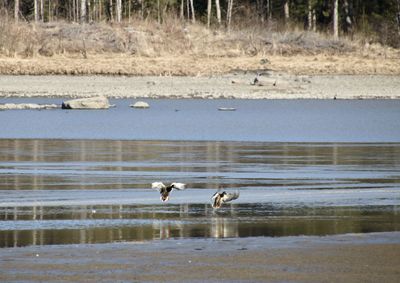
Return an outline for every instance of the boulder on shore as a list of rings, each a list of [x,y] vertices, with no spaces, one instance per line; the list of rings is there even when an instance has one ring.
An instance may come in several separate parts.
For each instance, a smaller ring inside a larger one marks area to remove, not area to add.
[[[135,103],[130,105],[130,107],[137,108],[141,108],[143,109],[148,108],[150,107],[148,103],[143,101],[139,101]]]
[[[111,107],[110,103],[106,97],[100,96],[102,97],[95,97],[76,99],[68,100],[63,102],[62,105],[62,109],[107,109]]]
[[[43,104],[23,103],[17,103],[19,104],[13,103],[8,103],[4,104],[0,104],[0,110],[27,110],[32,109],[36,110],[47,109],[53,109],[58,108],[61,106],[54,104]]]

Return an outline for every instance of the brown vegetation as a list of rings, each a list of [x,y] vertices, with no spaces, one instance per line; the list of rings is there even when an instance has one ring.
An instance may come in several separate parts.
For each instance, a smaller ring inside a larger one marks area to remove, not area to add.
[[[188,24],[174,18],[170,18],[162,24],[152,21],[138,21],[130,24],[112,25],[105,23],[81,24],[63,22],[34,24],[22,23],[17,24],[3,19],[0,23],[0,74],[112,74],[135,75],[201,75],[225,73],[236,69],[249,70],[270,69],[305,74],[335,73],[348,74],[400,74],[400,51],[395,49],[377,44],[373,45],[361,40],[334,40],[325,34],[304,31],[278,32],[255,27],[233,29],[229,32],[221,29],[211,30],[200,24]]]

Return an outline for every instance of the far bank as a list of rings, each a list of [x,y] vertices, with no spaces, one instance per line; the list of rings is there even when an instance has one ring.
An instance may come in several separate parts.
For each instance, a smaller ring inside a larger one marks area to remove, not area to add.
[[[228,74],[222,75],[194,76],[110,76],[98,75],[78,76],[56,75],[32,76],[14,76],[4,75],[0,76],[0,97],[68,97],[72,98],[102,96],[113,98],[163,98],[186,99],[190,98],[201,99],[400,99],[400,75],[297,75],[266,70],[260,71],[245,71],[237,70]]]

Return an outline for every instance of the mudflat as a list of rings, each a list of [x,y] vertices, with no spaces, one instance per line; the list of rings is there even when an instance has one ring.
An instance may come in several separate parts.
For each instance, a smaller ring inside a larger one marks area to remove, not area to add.
[[[101,281],[118,282],[259,282],[397,282],[400,275],[400,232],[385,233],[354,234],[320,237],[293,237],[271,238],[258,237],[254,238],[218,239],[180,239],[86,245],[34,246],[19,248],[4,248],[0,254],[0,262],[2,269],[0,280],[4,282],[19,281],[41,282],[45,281],[58,282],[68,281],[81,282],[97,282]]]

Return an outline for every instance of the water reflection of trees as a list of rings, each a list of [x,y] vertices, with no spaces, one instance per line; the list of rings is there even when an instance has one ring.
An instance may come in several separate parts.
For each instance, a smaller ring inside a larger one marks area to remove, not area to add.
[[[182,204],[172,208],[168,211],[163,210],[158,206],[152,206],[140,208],[133,208],[129,206],[105,206],[97,209],[99,212],[94,213],[97,208],[90,206],[85,206],[60,213],[54,213],[53,208],[39,207],[18,207],[2,209],[0,215],[3,220],[2,226],[6,227],[7,221],[32,221],[29,227],[40,227],[39,220],[76,220],[78,225],[80,220],[95,219],[132,219],[147,220],[143,225],[135,225],[115,226],[111,224],[105,227],[88,227],[80,229],[56,227],[47,229],[40,229],[14,230],[10,229],[0,230],[0,247],[7,247],[33,245],[64,244],[80,244],[107,243],[119,241],[139,241],[158,240],[176,238],[227,238],[261,236],[272,236],[323,235],[349,233],[358,233],[400,230],[400,217],[397,207],[385,207],[385,209],[376,209],[357,207],[347,208],[343,207],[333,208],[309,208],[299,211],[270,207],[265,209],[273,213],[262,214],[258,208],[253,208],[246,205],[228,205],[223,209],[214,212],[209,205],[194,205]],[[254,213],[248,213],[254,209]]]
[[[187,173],[194,176],[199,175],[198,182],[194,185],[198,188],[216,188],[227,185],[231,187],[240,186],[240,182],[227,184],[221,181],[220,175],[232,172],[243,172],[249,168],[257,168],[257,172],[271,173],[274,169],[285,170],[290,170],[294,167],[321,166],[332,166],[336,169],[340,166],[359,166],[365,168],[369,165],[372,170],[378,166],[386,166],[390,169],[400,167],[400,146],[396,144],[371,145],[361,144],[308,144],[272,143],[204,142],[133,141],[73,140],[20,140],[0,140],[0,169],[16,169],[15,173],[1,174],[0,179],[0,189],[12,189],[16,190],[27,189],[39,190],[44,189],[93,189],[142,188],[148,186],[149,180],[145,179],[147,173],[171,172],[171,176],[178,175],[183,177]],[[116,174],[123,171],[130,172],[143,172],[143,176],[134,178],[130,175]],[[19,173],[17,169],[24,165],[25,173]],[[72,170],[88,172],[88,174],[76,173]],[[65,174],[65,170],[69,170],[70,174]],[[45,174],[51,170],[52,174]],[[93,177],[92,172],[98,174]],[[109,176],[103,173],[107,172]],[[55,173],[60,170],[59,174]]]

